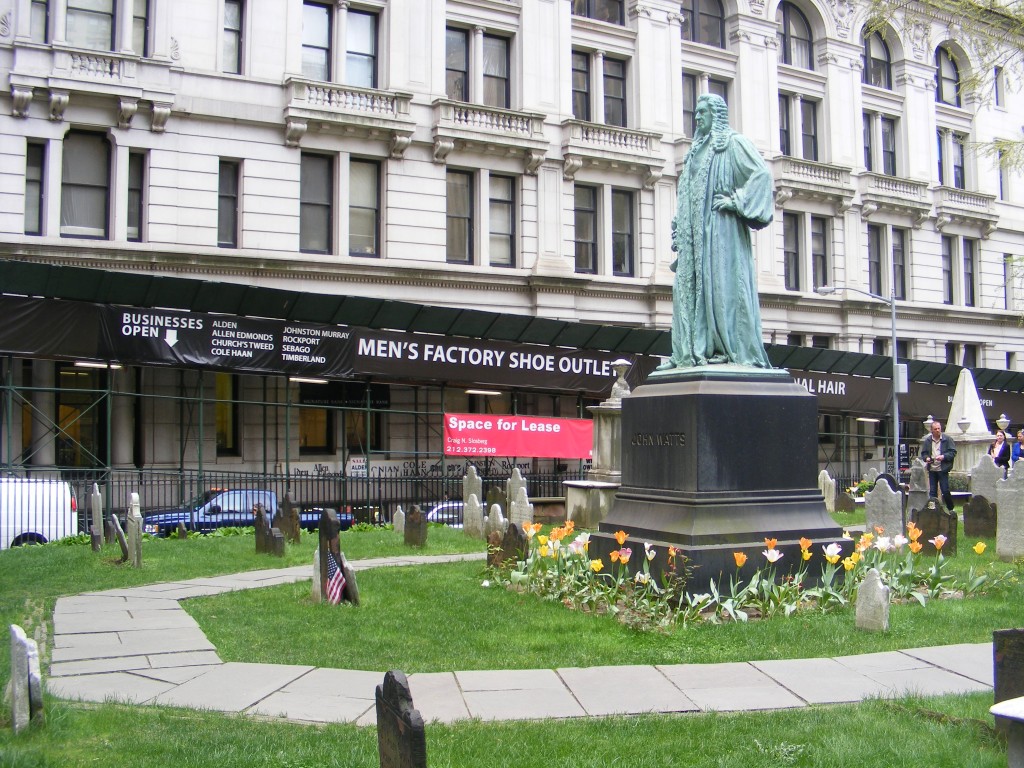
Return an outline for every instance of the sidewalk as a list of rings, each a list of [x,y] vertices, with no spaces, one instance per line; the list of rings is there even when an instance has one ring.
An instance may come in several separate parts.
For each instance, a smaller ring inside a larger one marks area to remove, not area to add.
[[[54,645],[46,688],[60,698],[191,707],[306,722],[346,722],[375,726],[374,693],[386,670],[363,671],[252,663],[224,663],[196,623],[178,604],[179,599],[309,580],[311,565],[91,593],[58,599],[54,614]],[[897,697],[912,693],[926,695],[993,690],[993,663],[991,643],[955,645],[832,658],[704,664],[421,673],[408,675],[414,704],[426,721],[541,719],[648,713],[763,710],[857,701],[870,697]],[[393,558],[350,562],[354,570],[478,558],[483,555]]]

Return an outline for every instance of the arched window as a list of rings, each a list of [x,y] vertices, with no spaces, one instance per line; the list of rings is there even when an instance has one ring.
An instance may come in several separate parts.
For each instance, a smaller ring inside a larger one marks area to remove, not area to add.
[[[681,8],[684,21],[682,39],[719,48],[725,48],[724,21],[724,11],[720,0],[684,0]]]
[[[811,27],[805,16],[796,6],[789,2],[781,2],[776,14],[776,21],[779,26],[778,39],[783,63],[794,66],[814,70]]]
[[[938,47],[935,54],[936,78],[936,101],[957,107],[961,107],[960,92],[960,79],[958,66],[949,51],[943,47]]]
[[[865,84],[892,90],[891,58],[889,48],[880,34],[876,32],[864,36],[864,66],[862,74],[862,79]]]

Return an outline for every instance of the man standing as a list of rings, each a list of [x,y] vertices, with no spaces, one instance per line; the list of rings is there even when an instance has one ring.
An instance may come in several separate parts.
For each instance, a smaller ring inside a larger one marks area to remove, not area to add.
[[[722,364],[772,368],[764,349],[750,229],[762,229],[772,221],[774,207],[772,177],[758,151],[749,140],[729,128],[727,104],[718,95],[704,94],[697,101],[695,112],[697,130],[678,181],[672,247],[677,257],[671,266],[675,274],[673,290],[672,355],[658,370]]]
[[[942,424],[938,421],[933,421],[931,427],[931,434],[921,441],[920,455],[929,470],[929,497],[937,497],[940,489],[942,494],[942,501],[951,513],[954,509],[954,503],[949,488],[949,474],[953,466],[953,461],[957,451],[954,441],[942,431]]]

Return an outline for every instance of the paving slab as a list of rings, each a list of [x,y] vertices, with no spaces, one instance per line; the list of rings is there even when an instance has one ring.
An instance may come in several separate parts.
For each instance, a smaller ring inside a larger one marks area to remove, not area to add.
[[[61,698],[97,702],[113,701],[142,704],[152,701],[156,696],[171,691],[176,687],[175,683],[155,680],[125,672],[115,672],[103,674],[71,676],[47,679],[45,685],[49,693]]]
[[[858,702],[866,698],[887,696],[890,691],[890,687],[855,671],[832,659],[814,659],[755,661],[750,663],[797,696],[810,704]]]
[[[179,652],[206,651],[217,651],[199,627],[121,633],[109,633],[62,635],[55,637],[51,658],[52,662],[74,661],[90,659]]]
[[[176,600],[165,598],[158,599],[127,597],[122,595],[92,594],[85,594],[72,597],[61,597],[56,601],[54,615],[59,616],[82,613],[94,615],[106,611],[141,610],[139,609],[156,610],[162,609],[174,611],[181,610]]]
[[[54,635],[83,633],[173,629],[187,627],[199,627],[194,619],[186,612],[180,608],[176,611],[144,609],[138,611],[126,610],[101,612],[96,614],[88,613],[77,613],[54,616]]]
[[[985,684],[989,687],[994,687],[994,665],[992,643],[981,643],[979,644],[962,644],[924,648],[906,649],[903,653],[925,661],[935,666],[972,679]]]
[[[659,712],[689,712],[698,710],[697,705],[656,668],[650,666],[589,667],[585,668],[558,668],[557,673],[588,715],[597,716]]]
[[[512,720],[581,717],[587,713],[564,685],[554,670],[516,670],[512,671],[476,671],[455,673],[471,716],[487,720]]]
[[[837,662],[850,669],[865,674],[870,674],[874,672],[882,673],[913,670],[918,669],[930,669],[931,665],[921,659],[906,654],[900,651],[893,651],[834,657]]]
[[[226,663],[155,697],[153,703],[163,705],[188,707],[230,712],[240,712],[251,707],[314,668],[309,666],[244,663]]]
[[[246,713],[310,722],[354,722],[375,707],[375,687],[383,681],[385,673],[330,669],[314,669],[251,707]]]
[[[804,707],[806,703],[786,688],[749,663],[736,661],[736,663],[659,665],[658,670],[703,711],[754,711]]]
[[[892,671],[884,673],[869,673],[868,676],[880,683],[889,686],[891,690],[889,696],[895,698],[913,695],[923,696],[978,692],[991,690],[991,686],[949,671],[932,667],[925,669]]]
[[[454,673],[444,672],[440,673],[417,673],[407,676],[414,707],[419,711],[424,722],[438,722],[449,723],[471,717]],[[358,725],[376,725],[375,710],[371,722],[356,721]],[[379,682],[383,683],[383,675]]]
[[[178,685],[207,672],[220,665],[219,661],[215,664],[160,668],[154,668],[134,670],[133,674],[150,679],[171,683]]]

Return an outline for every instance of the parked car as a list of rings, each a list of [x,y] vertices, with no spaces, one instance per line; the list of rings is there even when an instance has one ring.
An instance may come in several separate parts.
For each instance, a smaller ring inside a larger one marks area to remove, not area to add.
[[[463,528],[463,523],[464,503],[461,501],[445,501],[434,505],[427,513],[427,521],[429,522],[442,524],[457,528]]]
[[[72,487],[67,481],[4,476],[0,478],[0,550],[25,544],[45,543],[78,533],[77,503]]]

